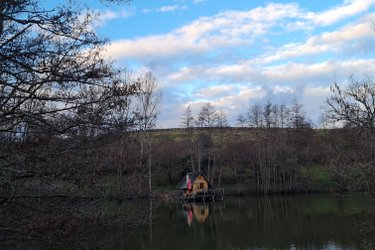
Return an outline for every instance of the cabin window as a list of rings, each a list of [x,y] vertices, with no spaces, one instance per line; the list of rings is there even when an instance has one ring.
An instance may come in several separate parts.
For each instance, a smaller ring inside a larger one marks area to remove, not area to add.
[[[204,188],[204,183],[200,183],[200,184],[199,188],[202,189]]]

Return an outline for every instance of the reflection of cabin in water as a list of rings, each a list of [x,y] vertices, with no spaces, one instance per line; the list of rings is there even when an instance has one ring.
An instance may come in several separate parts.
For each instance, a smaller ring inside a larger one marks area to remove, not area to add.
[[[207,219],[209,215],[209,208],[207,204],[202,205],[204,204],[199,205],[193,204],[192,206],[193,210],[193,214],[194,214],[196,220],[201,224],[203,224]]]
[[[223,200],[224,189],[214,189],[205,176],[200,172],[196,172],[194,173],[187,173],[176,187],[182,191],[182,197],[183,199],[199,201],[200,200],[202,201],[211,200],[213,201],[218,199]]]
[[[206,221],[209,215],[209,207],[207,203],[198,203],[200,204],[192,203],[186,203],[188,204],[184,204],[184,209],[179,213],[181,214],[188,225],[190,227],[193,221],[193,217],[198,223],[202,224]]]

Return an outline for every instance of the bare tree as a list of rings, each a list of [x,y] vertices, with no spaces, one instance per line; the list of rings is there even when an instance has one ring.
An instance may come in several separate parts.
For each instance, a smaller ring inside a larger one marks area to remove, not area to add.
[[[350,165],[350,168],[340,168],[336,168],[338,176],[347,179],[352,179],[347,183],[355,183],[359,180],[367,191],[374,192],[375,188],[372,181],[375,175],[375,167],[374,169],[375,156],[375,83],[371,78],[367,77],[361,80],[358,80],[352,77],[346,86],[340,86],[335,82],[331,88],[332,94],[327,100],[327,117],[334,122],[341,122],[349,135],[354,133],[356,140],[351,142],[361,145],[361,151],[351,150],[350,154],[342,149],[339,153],[343,162],[336,162],[336,165]],[[337,148],[342,148],[339,144]],[[358,174],[353,176],[353,172]]]
[[[363,133],[370,137],[371,145],[374,141],[375,129],[375,82],[368,77],[362,80],[358,80],[352,77],[349,84],[347,86],[341,87],[336,83],[331,87],[332,95],[327,100],[328,107],[327,112],[327,117],[336,122],[344,122],[346,126],[358,128]]]
[[[216,117],[217,115],[216,121],[217,119],[216,126],[216,127],[220,128],[224,128],[229,126],[229,125],[226,113],[222,110],[220,110],[218,111]]]
[[[244,114],[240,114],[238,115],[236,121],[237,119],[237,125],[241,127],[241,128],[245,127],[246,122],[247,124],[246,117]]]
[[[289,110],[287,106],[285,104],[281,104],[278,110],[279,116],[278,114],[279,121],[278,123],[280,128],[284,128],[287,127],[287,122],[289,114]]]
[[[196,120],[196,122],[198,126],[203,128],[204,127],[211,128],[215,127],[215,126],[217,122],[217,112],[215,108],[215,106],[210,103],[207,103],[203,105],[200,111]]]
[[[182,127],[187,128],[187,129],[193,127],[195,122],[194,119],[190,106],[187,106],[183,115],[181,119],[181,123],[180,123]]]
[[[2,131],[13,131],[22,125],[33,123],[33,124],[46,127],[49,125],[46,118],[66,113],[67,111],[75,109],[83,104],[82,91],[88,88],[106,88],[106,84],[113,80],[114,72],[112,67],[100,58],[101,47],[104,45],[104,41],[100,39],[88,28],[93,18],[89,15],[83,16],[73,11],[71,7],[66,6],[50,11],[42,9],[36,1],[2,1],[2,30],[0,44],[0,68],[1,82],[0,125]],[[31,102],[34,109],[29,109]],[[90,102],[100,101],[96,99]]]
[[[212,160],[212,147],[213,143],[212,138],[212,128],[216,126],[217,120],[217,112],[215,106],[210,103],[207,103],[202,106],[200,111],[197,116],[196,121],[197,126],[201,128],[200,133],[197,137],[196,142],[196,148],[198,171],[201,171],[202,169],[201,165],[204,154],[207,156],[207,175],[209,179]]]
[[[140,91],[138,95],[135,114],[136,116],[136,120],[141,137],[140,142],[140,165],[143,165],[144,151],[145,151],[144,144],[146,142],[148,146],[147,151],[147,158],[148,180],[148,186],[151,193],[152,189],[152,134],[150,130],[156,126],[156,122],[158,114],[158,106],[161,101],[161,92],[157,88],[157,80],[151,72],[147,72],[136,80],[140,85]]]
[[[181,120],[181,126],[185,128],[187,130],[187,134],[189,143],[189,148],[190,162],[192,171],[195,172],[194,155],[194,142],[193,144],[194,138],[194,131],[190,128],[193,128],[194,124],[196,123],[189,105],[185,111]]]
[[[112,64],[102,58],[101,53],[106,41],[97,37],[90,27],[94,18],[90,15],[78,12],[76,7],[70,2],[52,9],[44,9],[38,1],[30,0],[6,0],[0,2],[0,153],[0,167],[6,177],[6,182],[13,182],[20,179],[35,177],[44,178],[78,178],[79,174],[95,167],[83,162],[84,157],[80,160],[69,162],[80,152],[85,152],[88,156],[97,150],[93,148],[99,134],[118,132],[128,132],[134,121],[130,108],[130,99],[139,93],[139,84],[129,82],[124,75],[127,71],[115,69]],[[60,168],[53,167],[56,163]]]
[[[254,127],[259,128],[263,126],[263,119],[262,110],[262,106],[258,104],[255,104],[251,106],[247,113],[247,118],[250,127]]]
[[[310,127],[310,123],[307,120],[306,115],[303,109],[303,105],[300,103],[299,103],[297,99],[293,99],[292,104],[289,109],[289,126],[292,128],[298,129],[301,128],[306,128]]]
[[[210,179],[212,184],[216,183],[215,182],[216,172],[217,167],[219,168],[218,171],[218,179],[219,184],[221,184],[221,180],[222,170],[223,160],[222,153],[225,141],[225,137],[229,126],[227,118],[227,116],[223,110],[220,110],[217,115],[217,123],[218,135],[215,141],[216,141],[215,146],[213,163],[212,164],[212,169]]]

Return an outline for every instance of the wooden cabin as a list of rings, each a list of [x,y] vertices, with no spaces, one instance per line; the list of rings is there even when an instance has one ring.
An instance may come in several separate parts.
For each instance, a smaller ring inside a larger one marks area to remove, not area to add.
[[[182,192],[182,198],[186,199],[199,200],[214,200],[216,195],[222,199],[223,195],[223,189],[214,189],[205,176],[200,172],[196,172],[194,173],[187,173],[177,186]]]
[[[184,177],[179,183],[177,187],[187,196],[196,195],[200,193],[203,193],[208,190],[209,186],[210,186],[208,180],[199,172],[195,172],[197,173],[187,173]]]

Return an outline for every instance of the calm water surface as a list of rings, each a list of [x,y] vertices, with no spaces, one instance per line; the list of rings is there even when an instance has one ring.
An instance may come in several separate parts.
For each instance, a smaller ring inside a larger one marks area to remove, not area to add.
[[[166,250],[212,250],[282,249],[375,249],[375,200],[364,195],[355,195],[347,197],[324,194],[312,195],[226,198],[223,202],[209,203],[164,205],[156,207],[154,203],[144,202],[140,205],[135,202],[105,202],[94,205],[86,212],[93,211],[110,215],[115,219],[111,223],[91,227],[81,233],[74,233],[68,236],[74,240],[68,242],[62,237],[51,241],[31,239],[23,243],[16,239],[5,242],[1,241],[4,237],[0,238],[0,249],[124,249],[135,250],[139,249]],[[116,224],[116,219],[122,216],[135,217],[146,223],[143,227],[130,228],[119,220]]]
[[[127,249],[163,249],[167,250],[184,249],[234,249],[238,250],[243,249],[373,249],[375,239],[365,232],[373,218],[375,201],[363,195],[357,195],[349,197],[339,197],[327,194],[320,195],[256,197],[246,198],[226,198],[224,202],[205,204],[184,204],[159,207],[152,212],[152,223],[138,230],[130,231],[112,232],[112,237],[117,234],[118,246]]]

